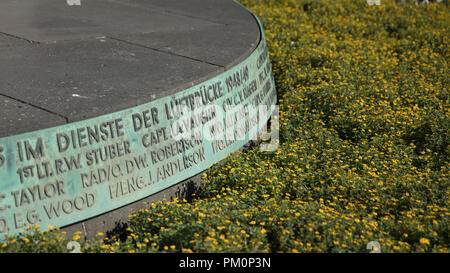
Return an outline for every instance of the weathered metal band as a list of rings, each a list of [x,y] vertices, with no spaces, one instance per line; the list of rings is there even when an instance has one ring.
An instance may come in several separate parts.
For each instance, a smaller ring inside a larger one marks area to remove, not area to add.
[[[242,110],[232,116],[226,106],[250,106],[254,108],[259,105],[275,106],[276,102],[276,92],[262,27],[258,20],[262,38],[256,49],[245,60],[219,75],[202,83],[168,97],[164,97],[132,108],[82,121],[14,136],[0,138],[0,236],[17,233],[31,225],[38,225],[45,230],[49,225],[63,227],[115,209],[151,195],[199,173],[238,149],[255,137],[260,126],[254,124],[256,119],[258,124],[267,122],[274,107],[262,114],[252,116]],[[190,127],[200,129],[192,131],[205,133],[200,139],[177,139],[173,137]],[[228,126],[235,138],[225,137],[225,133],[220,132],[221,140],[214,139],[211,134],[214,127],[217,133],[217,120],[223,125]],[[177,103],[185,108],[182,116],[176,117]]]

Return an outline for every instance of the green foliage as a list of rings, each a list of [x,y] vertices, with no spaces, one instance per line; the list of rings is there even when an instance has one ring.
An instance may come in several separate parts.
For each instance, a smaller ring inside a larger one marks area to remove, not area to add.
[[[205,174],[201,194],[192,202],[159,202],[130,215],[130,224],[125,234],[94,243],[82,243],[84,251],[107,252],[367,252],[367,242],[379,241],[382,252],[449,252],[449,177],[448,146],[450,127],[448,105],[449,14],[448,5],[436,4],[421,6],[383,1],[381,6],[367,6],[366,1],[344,0],[335,1],[317,0],[242,0],[262,20],[273,66],[280,103],[281,144],[277,152],[260,152],[257,147],[243,154],[237,151]],[[0,244],[0,251],[65,251],[52,232],[41,235],[21,235]],[[40,247],[28,245],[23,238],[28,238]],[[43,245],[43,241],[55,243],[52,247]]]

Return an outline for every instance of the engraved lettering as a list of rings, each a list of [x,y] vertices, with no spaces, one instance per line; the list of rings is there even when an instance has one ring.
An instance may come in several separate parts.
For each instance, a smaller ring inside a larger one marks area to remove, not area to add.
[[[83,188],[91,187],[95,184],[101,184],[124,175],[121,165],[117,164],[113,165],[108,165],[102,168],[95,169],[85,173],[81,173],[81,181]]]
[[[148,128],[159,123],[158,116],[158,111],[156,107],[154,107],[149,110],[145,110],[141,113],[137,113],[132,115],[132,120],[135,133],[143,128]]]
[[[6,219],[6,218],[0,216],[0,234],[3,233],[9,232],[9,228],[8,223]]]
[[[4,206],[0,206],[0,211],[4,211],[10,208],[10,205],[2,205]],[[4,194],[0,194],[0,202],[1,204],[2,200],[6,199],[6,195]]]
[[[123,119],[119,118],[117,119],[104,122],[99,125],[96,124],[92,126],[81,127],[70,131],[71,132],[62,132],[56,134],[56,142],[60,153],[67,151],[71,147],[75,149],[83,147],[111,139],[113,139],[124,135]]]
[[[95,195],[92,193],[85,193],[74,198],[70,198],[56,201],[43,205],[44,210],[48,218],[51,219],[57,218],[64,214],[68,215],[73,213],[75,211],[80,211],[92,207],[95,203]]]
[[[22,142],[17,142],[17,152],[19,156],[19,161],[24,161],[26,156],[26,160],[37,159],[45,156],[44,147],[42,139],[40,137],[36,139],[36,143],[34,146],[27,140],[23,141],[23,145],[22,146]]]
[[[126,155],[131,153],[130,146],[130,141],[124,141],[118,143],[112,144],[91,150],[90,150],[85,153],[86,163],[89,166],[95,165],[105,161],[109,160]]]
[[[141,190],[147,186],[143,177],[141,176],[133,176],[125,179],[121,181],[116,182],[109,185],[109,193],[111,200],[117,199],[136,192],[140,190]]]
[[[54,181],[56,182],[51,182],[41,185],[42,184],[37,184],[29,187],[25,187],[19,190],[11,191],[11,195],[14,201],[15,207],[19,207],[49,198],[52,198],[56,196],[60,196],[65,194],[65,185],[64,181]]]

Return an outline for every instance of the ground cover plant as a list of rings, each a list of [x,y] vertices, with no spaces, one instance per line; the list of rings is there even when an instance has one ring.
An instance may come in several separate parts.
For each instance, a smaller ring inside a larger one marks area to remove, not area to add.
[[[449,4],[419,5],[383,0],[381,5],[368,6],[364,0],[242,0],[241,2],[259,17],[264,27],[278,92],[280,111],[280,146],[276,152],[262,152],[256,146],[244,153],[237,152],[224,159],[223,163],[208,170],[204,175],[201,191],[191,201],[181,200],[153,203],[131,215],[129,225],[124,232],[110,235],[97,241],[83,242],[78,234],[67,238],[57,230],[41,233],[32,228],[25,233],[7,238],[0,242],[0,252],[66,252],[68,241],[80,241],[82,252],[370,252],[366,247],[371,240],[379,242],[382,252],[449,252],[449,140],[450,124],[448,98],[449,74],[448,70],[450,18]]]

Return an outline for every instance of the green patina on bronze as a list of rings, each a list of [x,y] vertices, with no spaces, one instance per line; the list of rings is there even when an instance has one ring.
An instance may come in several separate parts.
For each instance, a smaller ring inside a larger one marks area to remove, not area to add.
[[[203,171],[253,139],[269,118],[276,102],[276,92],[263,32],[261,27],[262,39],[254,52],[243,61],[225,72],[202,83],[168,97],[164,97],[129,109],[78,122],[0,139],[0,236],[17,233],[31,225],[39,225],[44,230],[49,225],[63,227],[102,214],[154,194]],[[267,112],[258,111],[258,105],[270,106]],[[244,105],[248,105],[250,112],[242,111]],[[237,111],[232,115],[228,106]],[[177,109],[182,111],[177,117]],[[226,129],[229,134],[219,128]]]

